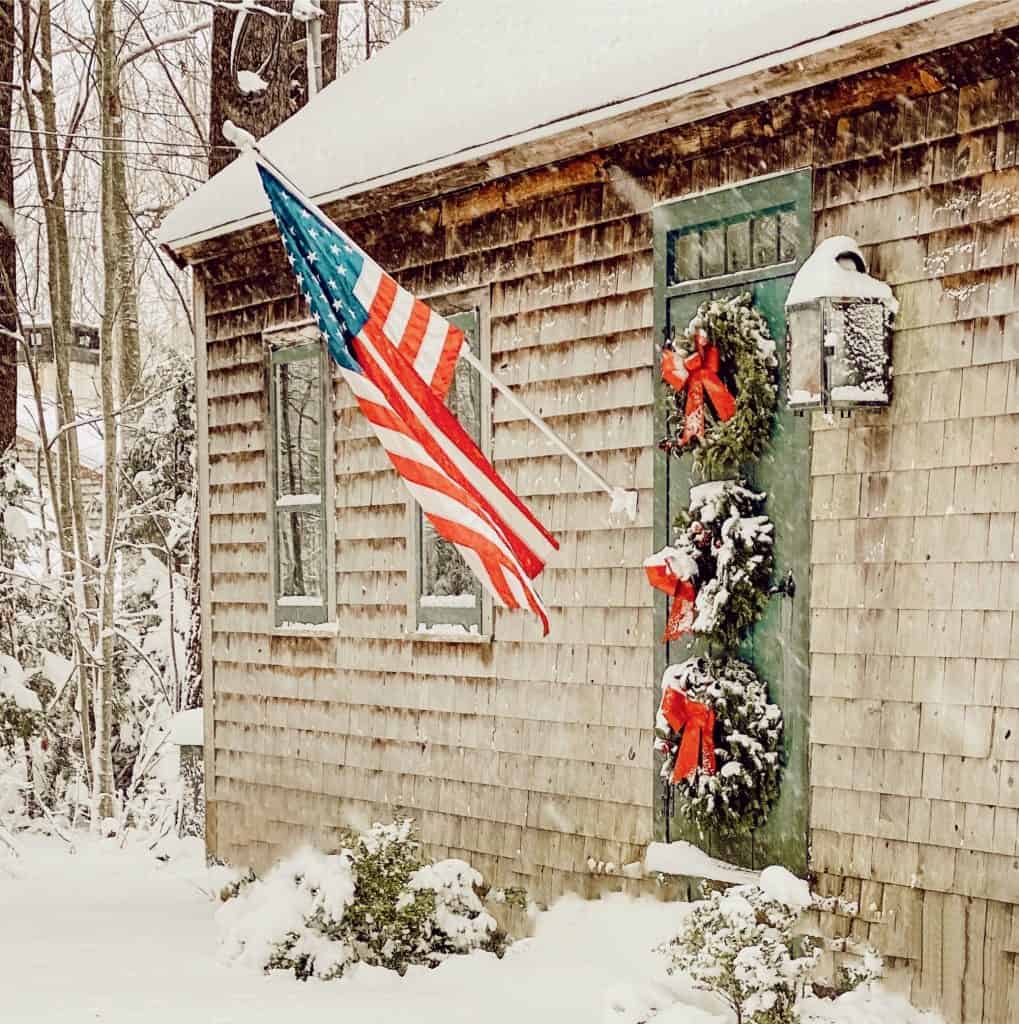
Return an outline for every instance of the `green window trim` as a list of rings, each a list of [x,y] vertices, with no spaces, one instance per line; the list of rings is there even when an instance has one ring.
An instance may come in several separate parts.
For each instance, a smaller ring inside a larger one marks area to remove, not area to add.
[[[491,599],[454,547],[436,535],[415,501],[411,513],[411,582],[410,631],[421,635],[432,631],[444,638],[443,627],[454,627],[461,636],[465,633],[480,638],[487,636],[491,621]],[[477,372],[461,359],[447,399],[465,428],[487,456],[491,444],[491,391]],[[490,351],[485,322],[483,303],[479,301],[478,305],[455,312],[443,311],[447,320],[463,330],[474,354],[487,366],[490,361]],[[466,423],[463,417],[464,409],[474,412]]]
[[[269,491],[269,549],[274,627],[320,626],[335,620],[335,584],[331,372],[328,354],[319,332],[312,325],[299,325],[267,332],[266,384],[269,398],[266,447]],[[306,429],[305,405],[311,402],[310,431]],[[291,386],[296,386],[296,405],[291,399]],[[295,425],[290,416],[295,413],[299,422]],[[313,479],[305,480],[305,469]]]
[[[749,290],[773,330],[780,359],[780,400],[770,452],[757,464],[740,468],[752,488],[769,492],[766,510],[776,526],[774,582],[792,571],[796,581],[796,598],[776,596],[739,651],[768,685],[771,698],[782,708],[785,721],[785,764],[781,795],[764,826],[745,842],[727,843],[714,836],[699,836],[674,809],[667,819],[661,781],[654,772],[655,831],[657,839],[687,839],[724,860],[755,868],[778,862],[800,874],[807,869],[809,792],[808,759],[809,667],[809,468],[810,420],[794,416],[785,403],[784,299],[792,278],[811,251],[813,228],[810,170],[761,179],[664,204],[654,209],[655,361],[655,439],[663,437],[669,390],[660,380],[661,344],[665,336],[681,334],[701,301]],[[670,542],[676,513],[688,504],[690,487],[701,481],[692,471],[691,458],[677,459],[655,449],[654,550]],[[660,644],[668,609],[664,595],[655,595],[655,694],[666,666],[701,651],[697,643]],[[773,247],[754,248],[754,224],[768,227],[769,217],[775,226]],[[691,237],[704,249],[692,256]]]

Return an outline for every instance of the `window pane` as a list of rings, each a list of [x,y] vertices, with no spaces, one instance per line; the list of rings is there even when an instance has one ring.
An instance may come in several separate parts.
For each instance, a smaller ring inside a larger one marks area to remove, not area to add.
[[[422,515],[421,546],[422,559],[421,576],[421,607],[439,608],[462,611],[480,608],[481,588],[476,578],[454,545],[439,536],[430,522]],[[451,617],[445,617],[445,621],[460,621],[462,615],[453,613]]]
[[[324,581],[321,576],[321,568],[324,564],[323,533],[320,509],[281,509],[277,511],[277,523],[276,542],[280,604],[320,604],[324,595]],[[300,598],[315,599],[301,602]]]
[[[476,577],[454,545],[441,537],[418,509],[419,589],[417,607],[417,625],[425,627],[453,626],[460,630],[478,630],[482,621],[482,588]],[[462,358],[457,364],[446,400],[448,406],[470,437],[480,446],[482,438],[482,387],[480,375]],[[466,333],[467,341],[475,355],[480,355],[480,339],[476,313],[454,315],[449,319]]]
[[[795,211],[779,213],[779,258],[782,263],[797,259],[799,238],[799,220]]]
[[[447,394],[447,405],[468,434],[476,443],[480,443],[480,432],[481,424],[480,405],[481,395],[479,375],[465,359],[460,359],[456,365],[454,376]]]
[[[718,226],[706,229],[701,234],[703,251],[702,256],[702,277],[707,278],[725,274],[725,234],[724,227]]]
[[[684,281],[695,280],[701,276],[700,267],[700,237],[698,232],[689,232],[682,234],[675,233],[673,237],[674,253],[674,264],[672,270],[672,279],[670,283],[680,283]]]
[[[726,230],[726,256],[727,272],[733,273],[745,270],[750,267],[750,220],[744,220],[728,226]]]
[[[777,244],[778,240],[777,219],[772,214],[752,220],[752,234],[753,266],[758,267],[766,267],[777,263]]]
[[[276,417],[276,458],[277,496],[321,494],[321,398],[320,359],[317,349],[312,357],[274,364]]]

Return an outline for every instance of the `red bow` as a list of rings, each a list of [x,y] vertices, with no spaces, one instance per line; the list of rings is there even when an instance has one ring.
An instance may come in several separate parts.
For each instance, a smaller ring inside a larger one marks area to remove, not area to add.
[[[708,774],[716,774],[716,761],[713,737],[715,721],[714,711],[707,705],[690,699],[686,693],[669,687],[665,690],[661,703],[661,711],[672,730],[677,734],[683,732],[672,776],[673,784],[688,778],[700,767]]]
[[[662,642],[674,641],[691,632],[694,618],[694,603],[696,596],[696,589],[690,581],[679,577],[673,568],[668,553],[674,549],[667,548],[649,558],[643,565],[649,582],[652,586],[674,597],[663,637]]]
[[[679,445],[686,445],[693,436],[703,438],[705,430],[704,396],[705,390],[719,419],[725,422],[736,413],[736,401],[719,377],[720,355],[716,346],[712,345],[704,331],[698,331],[694,337],[696,351],[681,362],[673,349],[664,349],[662,361],[662,378],[677,391],[687,390],[684,429],[679,441]]]

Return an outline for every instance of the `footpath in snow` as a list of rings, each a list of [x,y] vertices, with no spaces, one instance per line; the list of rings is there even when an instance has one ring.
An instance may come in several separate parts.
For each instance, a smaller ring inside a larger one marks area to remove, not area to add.
[[[484,1021],[488,1024],[634,1024],[730,1024],[713,999],[666,975],[662,958],[651,950],[676,932],[684,905],[613,897],[590,903],[568,897],[538,918],[535,937],[515,943],[502,961],[487,953],[454,958],[435,970],[412,968],[403,979],[383,969],[357,967],[343,980],[298,982],[290,975],[268,976],[219,964],[212,885],[197,850],[162,865],[142,845],[77,836],[75,855],[60,840],[22,836],[20,859],[0,861],[0,1017],[11,1024],[83,1024],[94,1020],[106,1024],[278,1024],[282,1021],[441,1024]],[[863,997],[841,1002],[831,1019],[836,1024],[926,1024],[933,1021],[889,997]]]

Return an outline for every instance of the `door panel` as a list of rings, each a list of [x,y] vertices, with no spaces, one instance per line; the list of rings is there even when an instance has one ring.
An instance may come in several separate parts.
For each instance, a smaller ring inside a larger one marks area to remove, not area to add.
[[[800,172],[675,203],[656,211],[656,361],[660,362],[661,340],[669,329],[681,334],[703,300],[749,291],[776,338],[780,363],[780,397],[770,449],[757,464],[741,467],[739,474],[754,488],[768,493],[766,511],[775,525],[775,583],[791,571],[796,583],[795,597],[773,596],[761,621],[747,636],[739,653],[768,685],[771,699],[782,708],[785,722],[785,763],[780,796],[765,825],[746,841],[728,844],[715,837],[701,838],[675,810],[666,818],[664,788],[656,778],[656,833],[659,839],[686,839],[731,862],[757,868],[778,862],[797,872],[805,873],[807,860],[809,641],[809,421],[791,413],[785,405],[785,335],[784,302],[795,273],[808,254],[811,234],[810,172]],[[656,451],[655,547],[669,543],[676,514],[687,506],[690,488],[703,480],[693,469],[691,456],[678,459]],[[699,652],[697,642],[657,643],[664,630],[668,602],[664,594],[655,594],[656,683],[667,666]],[[670,391],[656,372],[656,440],[663,436]]]

